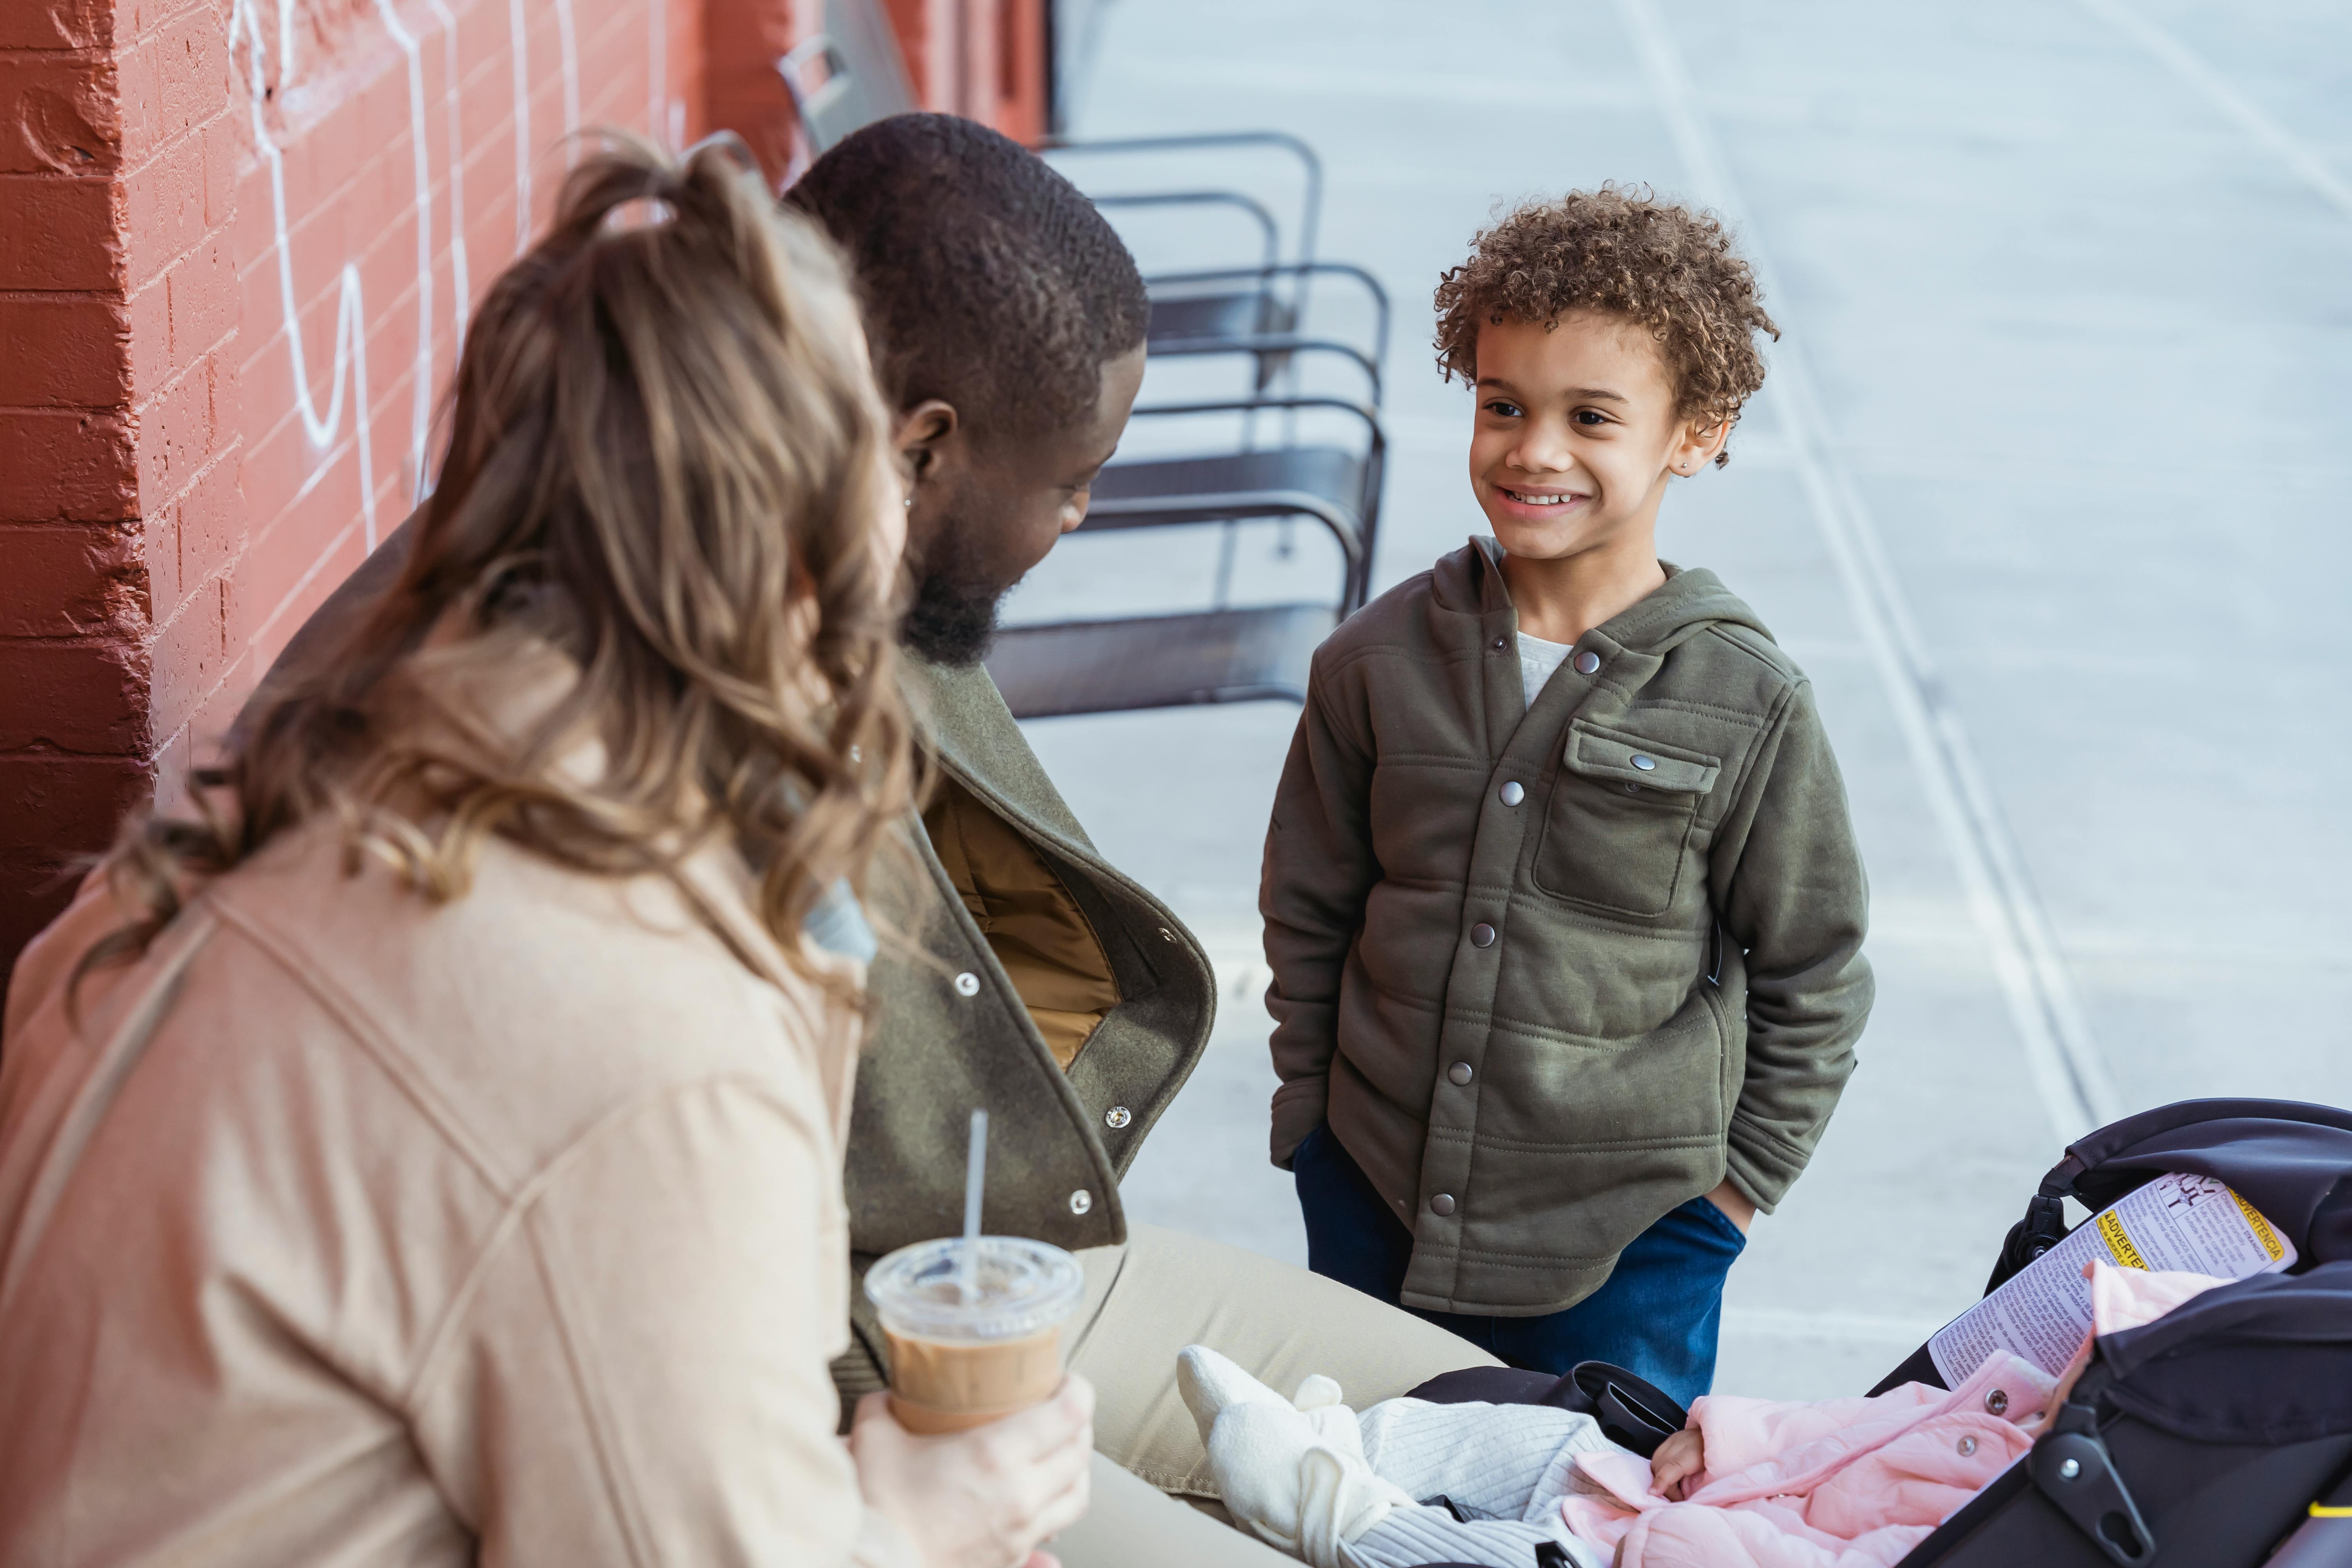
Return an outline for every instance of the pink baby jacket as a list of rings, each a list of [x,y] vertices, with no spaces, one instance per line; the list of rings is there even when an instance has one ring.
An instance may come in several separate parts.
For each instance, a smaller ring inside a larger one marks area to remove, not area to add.
[[[1949,1393],[1914,1382],[1878,1396],[1792,1403],[1714,1395],[1695,1402],[1689,1422],[1703,1433],[1706,1468],[1680,1503],[1654,1494],[1648,1462],[1624,1451],[1578,1456],[1578,1467],[1606,1496],[1572,1492],[1561,1504],[1565,1522],[1575,1536],[1622,1551],[1620,1568],[1892,1568],[1946,1518],[2023,1455],[2039,1436],[2053,1397],[2086,1363],[2092,1337],[2149,1322],[2189,1297],[2226,1281],[2201,1275],[2122,1270],[2092,1265],[2093,1331],[2073,1363],[2058,1380],[2016,1356],[2001,1352]]]

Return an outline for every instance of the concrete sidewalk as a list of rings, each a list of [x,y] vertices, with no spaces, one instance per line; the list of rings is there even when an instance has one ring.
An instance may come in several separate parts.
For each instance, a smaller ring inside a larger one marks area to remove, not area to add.
[[[1388,369],[1392,457],[1376,588],[1416,573],[1481,524],[1462,472],[1470,406],[1430,365],[1428,293],[1498,203],[1612,178],[1698,197],[1735,220],[1785,334],[1728,468],[1677,488],[1663,521],[1668,556],[1713,568],[1753,604],[1817,683],[1871,865],[1880,998],[1853,1083],[1811,1169],[1731,1276],[1720,1388],[1756,1394],[1822,1394],[1861,1388],[1978,1293],[1998,1240],[2067,1137],[2124,1110],[2200,1094],[2259,1094],[2352,1103],[2352,908],[2338,891],[2352,838],[2325,782],[2352,760],[2344,486],[2352,468],[2335,415],[2351,394],[2352,98],[2341,78],[2352,19],[2318,6],[2259,24],[2224,6],[2112,1],[1937,9],[1827,4],[1314,5],[1261,0],[1119,0],[1099,7],[1075,129],[1094,136],[1272,125],[1307,136],[1330,169],[1322,255],[1370,267],[1399,307]],[[1103,849],[1171,900],[1213,948],[1225,997],[1214,1047],[1126,1184],[1135,1215],[1304,1259],[1289,1180],[1265,1163],[1267,1068],[1255,888],[1267,807],[1296,711],[1266,705],[1034,722],[1036,749]],[[1016,619],[1204,603],[1213,535],[1069,541],[1016,599]],[[1328,577],[1310,539],[1285,556],[1271,528],[1244,536],[1235,577],[1250,591]],[[1230,233],[1133,221],[1147,271],[1232,255]],[[1195,387],[1201,367],[1159,364],[1145,400]],[[1160,165],[1189,184],[1223,183],[1206,157]],[[1145,183],[1071,163],[1091,189]]]

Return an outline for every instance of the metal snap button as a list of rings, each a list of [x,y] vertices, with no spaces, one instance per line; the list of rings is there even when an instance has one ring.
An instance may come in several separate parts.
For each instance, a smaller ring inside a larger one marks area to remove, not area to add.
[[[1656,764],[1654,760],[1646,754],[1635,753],[1630,758],[1631,764],[1636,769],[1646,772],[1654,771]]]
[[[1997,1416],[2005,1414],[2010,1403],[2009,1396],[2004,1389],[1995,1388],[1986,1394],[1984,1403],[1988,1412]]]
[[[1489,923],[1480,922],[1473,926],[1471,939],[1475,946],[1483,949],[1492,946],[1496,939],[1496,932]]]
[[[1433,1212],[1441,1217],[1453,1215],[1455,1208],[1455,1201],[1451,1194],[1440,1194],[1433,1197],[1430,1206]]]
[[[1073,1192],[1068,1201],[1070,1210],[1074,1215],[1083,1215],[1089,1212],[1094,1204],[1090,1193],[1085,1189],[1079,1189]]]
[[[1496,637],[1492,646],[1494,649],[1498,650],[1504,649],[1507,645],[1507,639],[1503,637]]]
[[[1974,1455],[1979,1443],[1974,1436],[1963,1436],[1958,1440],[1957,1450],[1961,1457],[1965,1458]]]
[[[1118,1105],[1111,1108],[1105,1115],[1106,1125],[1114,1130],[1123,1130],[1132,1122],[1132,1114],[1129,1108],[1122,1105]]]
[[[1623,785],[1624,792],[1630,794],[1639,794],[1642,790],[1642,785],[1635,782],[1626,781]]]
[[[982,987],[979,978],[973,972],[964,972],[956,975],[952,983],[954,989],[961,996],[971,997],[976,995]]]
[[[1472,1081],[1475,1072],[1468,1063],[1456,1061],[1448,1070],[1447,1076],[1451,1082],[1458,1086],[1466,1085]]]
[[[1589,649],[1579,652],[1575,657],[1573,662],[1574,668],[1579,673],[1590,675],[1597,671],[1601,661],[1599,656],[1593,651]]]
[[[2061,1479],[2070,1481],[2078,1479],[2082,1473],[2082,1466],[2079,1459],[2069,1458],[2059,1466],[2058,1472]]]
[[[1505,782],[1498,793],[1501,803],[1507,806],[1515,806],[1522,803],[1525,797],[1524,788],[1517,780]]]

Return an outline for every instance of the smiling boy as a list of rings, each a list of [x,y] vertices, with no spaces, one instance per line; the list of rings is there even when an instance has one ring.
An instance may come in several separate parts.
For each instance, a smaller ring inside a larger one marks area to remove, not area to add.
[[[1295,1172],[1315,1270],[1424,1314],[1514,1363],[1561,1373],[1586,1358],[1619,1363],[1686,1403],[1712,1383],[1724,1279],[1756,1212],[1770,1212],[1802,1170],[1842,1091],[1873,995],[1863,944],[1867,895],[1841,781],[1807,681],[1753,613],[1711,574],[1660,562],[1655,524],[1669,486],[1724,459],[1727,437],[1765,374],[1754,334],[1774,331],[1749,271],[1713,217],[1611,186],[1521,208],[1485,233],[1438,289],[1440,364],[1475,389],[1471,488],[1493,529],[1353,616],[1320,648],[1267,837],[1261,899],[1275,1027],[1274,1159]]]

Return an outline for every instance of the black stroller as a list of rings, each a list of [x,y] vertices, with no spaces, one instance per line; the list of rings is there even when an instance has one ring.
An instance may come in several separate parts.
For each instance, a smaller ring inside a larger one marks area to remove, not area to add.
[[[2209,1290],[2147,1327],[2104,1337],[2057,1419],[2021,1461],[1972,1499],[1902,1561],[1910,1568],[2352,1568],[2352,1112],[2285,1100],[2210,1100],[2178,1103],[2121,1120],[2070,1145],[2006,1239],[1987,1286],[1988,1294],[2065,1237],[2064,1199],[2096,1212],[2168,1172],[2206,1175],[2226,1183],[2294,1242],[2299,1257],[2292,1270]],[[1425,1398],[1546,1402],[1595,1414],[1612,1439],[1646,1453],[1683,1423],[1683,1411],[1653,1387],[1616,1368],[1588,1362],[1562,1379],[1496,1368],[1450,1374],[1414,1393]],[[1871,1392],[1914,1381],[1944,1386],[1924,1345]]]
[[[2109,1562],[2131,1568],[2316,1568],[2352,1563],[2352,1112],[2289,1101],[2211,1100],[2182,1102],[2126,1118],[2078,1141],[2046,1176],[2003,1246],[1987,1292],[2049,1249],[2065,1234],[2063,1200],[2071,1196],[2095,1212],[2168,1171],[2208,1175],[2227,1183],[2296,1244],[2294,1269],[2210,1290],[2148,1326],[2104,1338],[2058,1418],[2023,1460],[1971,1500],[1905,1559],[1903,1568],[2095,1568]],[[1939,1381],[1923,1348],[1879,1384]]]

